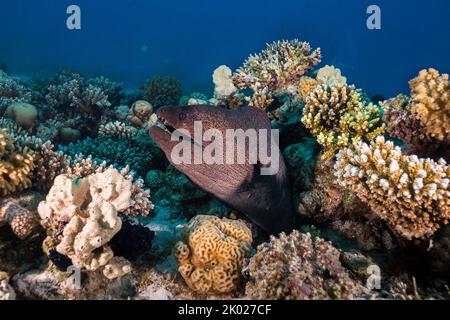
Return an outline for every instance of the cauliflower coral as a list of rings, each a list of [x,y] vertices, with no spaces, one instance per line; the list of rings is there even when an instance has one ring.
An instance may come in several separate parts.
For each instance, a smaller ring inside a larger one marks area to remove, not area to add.
[[[449,74],[441,74],[436,70],[431,68],[429,69],[420,71],[419,76],[409,82],[411,91],[411,111],[419,119],[428,135],[444,142],[450,143],[450,99]]]
[[[401,148],[379,136],[369,145],[363,142],[359,142],[352,148],[345,148],[338,153],[335,168],[335,175],[339,184],[356,193],[359,198],[368,204],[377,215],[387,222],[397,234],[409,240],[429,237],[450,220],[450,167],[442,158],[437,162],[430,159],[421,159],[414,155],[409,156],[402,154]]]
[[[214,216],[198,215],[191,220],[187,226],[188,238],[188,243],[181,242],[177,243],[174,253],[179,265],[179,271],[188,286],[193,290],[202,293],[223,293],[235,290],[241,278],[241,271],[244,259],[249,252],[252,241],[252,234],[250,230],[243,221],[239,220],[221,219]]]
[[[303,123],[326,149],[322,158],[331,158],[340,148],[349,146],[360,141],[370,141],[377,136],[384,132],[384,124],[382,124],[382,118],[381,109],[377,106],[368,102],[360,91],[356,90],[354,86],[349,86],[340,84],[329,87],[324,84],[320,84],[307,97],[302,119]]]

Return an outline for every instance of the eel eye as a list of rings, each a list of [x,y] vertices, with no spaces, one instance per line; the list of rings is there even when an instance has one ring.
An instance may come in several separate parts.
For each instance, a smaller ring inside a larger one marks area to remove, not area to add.
[[[181,111],[179,114],[179,120],[182,121],[186,120],[187,116],[187,112],[185,111]]]

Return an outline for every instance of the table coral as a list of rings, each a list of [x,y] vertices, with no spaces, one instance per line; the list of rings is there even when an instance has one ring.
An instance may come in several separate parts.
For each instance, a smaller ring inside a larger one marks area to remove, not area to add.
[[[349,272],[340,264],[340,251],[330,243],[320,238],[313,238],[309,233],[303,234],[295,229],[289,236],[282,232],[278,238],[271,236],[270,241],[258,246],[256,254],[250,259],[244,271],[249,277],[246,287],[246,294],[253,299],[285,299],[289,300],[344,299],[358,298],[364,291],[364,287],[358,282],[350,277]]]
[[[411,110],[421,122],[425,130],[430,136],[442,141],[450,143],[450,99],[449,74],[441,74],[436,70],[431,68],[429,69],[420,71],[419,76],[409,82],[411,91]]]
[[[229,292],[235,290],[241,278],[240,274],[243,262],[243,260],[249,252],[252,241],[252,234],[250,230],[242,220],[230,220],[225,218],[221,219],[217,217],[211,216],[198,215],[191,220],[187,227],[188,239],[188,243],[180,242],[176,245],[174,253],[179,265],[179,271],[189,287],[193,290],[203,293],[221,292],[219,293]]]
[[[306,103],[302,119],[303,123],[326,149],[322,158],[331,158],[340,148],[349,146],[359,141],[370,141],[377,136],[384,132],[384,124],[382,124],[382,112],[379,107],[367,101],[361,92],[356,90],[354,86],[338,85],[331,87],[321,84],[306,98]]]
[[[369,145],[363,142],[359,142],[352,148],[345,148],[338,153],[335,168],[335,175],[339,184],[356,193],[360,199],[367,203],[377,215],[388,222],[392,229],[399,235],[407,239],[421,239],[433,235],[439,228],[448,223],[450,216],[450,168],[442,158],[436,162],[430,159],[421,159],[414,155],[409,156],[402,154],[401,149],[380,136]]]

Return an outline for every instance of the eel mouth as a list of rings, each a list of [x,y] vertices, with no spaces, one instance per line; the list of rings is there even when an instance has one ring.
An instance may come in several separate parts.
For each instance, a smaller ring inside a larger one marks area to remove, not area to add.
[[[173,133],[178,130],[170,121],[161,114],[157,114],[157,120],[155,124],[150,128],[150,135],[152,136],[156,143],[160,145],[163,144],[163,140],[170,139]],[[179,131],[180,140],[190,141],[191,144],[199,146],[203,148],[203,142],[200,143],[194,140],[194,139],[191,135],[187,135]]]
[[[175,127],[171,125],[169,121],[162,116],[161,115],[157,115],[157,121],[155,125],[160,128],[168,134],[171,135],[176,129]]]

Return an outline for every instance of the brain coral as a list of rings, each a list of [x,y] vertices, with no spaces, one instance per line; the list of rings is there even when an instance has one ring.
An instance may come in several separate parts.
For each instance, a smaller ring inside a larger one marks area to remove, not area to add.
[[[329,158],[334,155],[336,151],[343,147],[349,146],[359,141],[370,141],[375,137],[383,133],[384,129],[384,124],[382,124],[382,118],[381,109],[375,105],[368,102],[360,91],[356,90],[354,86],[340,85],[336,85],[332,87],[323,84],[316,87],[307,98],[302,119],[303,124],[308,128],[317,139],[319,143],[326,148],[322,158]]]
[[[335,174],[338,183],[356,193],[360,199],[367,203],[378,216],[385,220],[398,235],[408,239],[429,237],[441,227],[449,222],[450,214],[450,168],[443,159],[436,162],[430,159],[421,159],[414,155],[409,156],[402,154],[401,149],[381,136],[375,139],[370,145],[362,142],[357,143],[352,149],[346,148],[338,153],[335,168]]]
[[[429,135],[441,141],[450,142],[450,98],[449,75],[445,74],[440,75],[437,70],[431,68],[427,70],[420,71],[419,76],[409,82],[411,91],[411,110],[420,121]]]
[[[285,299],[289,300],[322,299],[348,299],[355,298],[362,294],[364,289],[358,282],[352,279],[346,269],[340,264],[340,253],[331,243],[319,238],[313,238],[309,233],[303,234],[295,229],[289,236],[282,232],[278,238],[271,236],[271,240],[258,246],[256,254],[251,258],[244,270],[250,276],[246,286],[246,294],[252,299]]]
[[[179,271],[189,287],[196,292],[207,293],[216,292],[220,293],[229,292],[235,290],[241,278],[240,275],[244,258],[249,253],[252,240],[251,230],[240,220],[230,220],[225,218],[221,219],[217,217],[213,216],[198,215],[191,220],[187,226],[188,238],[188,244],[180,242],[176,245],[174,253],[179,265]]]

